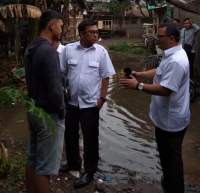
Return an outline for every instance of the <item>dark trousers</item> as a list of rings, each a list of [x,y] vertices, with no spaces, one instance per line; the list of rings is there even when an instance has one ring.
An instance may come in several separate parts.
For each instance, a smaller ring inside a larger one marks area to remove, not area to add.
[[[192,47],[188,45],[184,45],[184,50],[185,50],[188,57],[190,70],[190,77],[192,80],[193,76],[193,65],[195,57],[195,53],[192,53]]]
[[[81,127],[83,136],[83,148],[84,153],[83,155],[85,172],[95,173],[96,172],[98,167],[99,153],[99,143],[98,139],[99,135],[99,109],[96,107],[81,109],[77,107],[70,105],[69,104],[67,108],[66,121],[65,140],[66,150],[66,154],[67,160],[69,167],[76,169],[80,169],[81,167],[81,162],[82,162],[79,149],[79,127]]]
[[[173,133],[174,132],[170,132],[164,131],[156,127],[155,133],[158,150],[160,157],[160,161],[163,173],[162,186],[166,193],[184,193],[184,174],[183,170],[182,151],[182,144],[186,129],[182,131]]]

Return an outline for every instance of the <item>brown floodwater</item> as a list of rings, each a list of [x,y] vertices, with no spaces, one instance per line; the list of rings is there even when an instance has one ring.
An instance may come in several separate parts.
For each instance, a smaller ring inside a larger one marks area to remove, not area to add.
[[[154,133],[154,129],[148,117],[148,111],[150,100],[150,96],[144,93],[132,90],[125,89],[120,86],[115,78],[112,77],[109,88],[108,101],[101,110],[100,127],[100,156],[101,156],[99,165],[100,173],[104,173],[113,183],[126,182],[129,177],[132,176],[137,179],[147,179],[153,181],[159,181],[161,176],[161,172],[158,155],[155,142]],[[199,165],[200,161],[200,123],[199,119],[200,111],[200,100],[197,99],[191,106],[192,114],[192,119],[184,140],[183,149],[183,156],[184,160],[186,184],[194,186],[200,185],[200,169]],[[0,109],[0,140],[2,133],[6,134],[18,140],[27,140],[28,133],[25,109],[20,106],[12,108]],[[122,68],[129,66],[136,70],[142,67],[143,58],[139,57],[134,57],[116,54],[112,53],[112,59],[117,72],[120,72]]]

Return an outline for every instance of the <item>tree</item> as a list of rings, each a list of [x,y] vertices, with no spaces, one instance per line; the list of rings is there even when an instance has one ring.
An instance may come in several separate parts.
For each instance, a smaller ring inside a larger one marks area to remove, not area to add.
[[[125,10],[131,7],[131,1],[129,0],[111,0],[110,5],[109,3],[109,8],[110,12],[112,12],[114,17],[118,19],[119,19],[119,24],[121,28],[124,18],[125,14]]]
[[[125,13],[125,10],[131,6],[131,1],[129,0],[111,0],[110,5],[109,3],[109,8],[111,12],[112,12],[115,17],[123,17]]]

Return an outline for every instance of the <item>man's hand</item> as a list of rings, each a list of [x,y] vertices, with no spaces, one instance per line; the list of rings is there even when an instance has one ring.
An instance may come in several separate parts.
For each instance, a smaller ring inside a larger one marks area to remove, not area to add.
[[[106,101],[101,98],[97,100],[97,108],[100,109],[101,109],[103,105]]]
[[[136,89],[138,84],[138,82],[136,78],[132,75],[130,75],[130,78],[132,79],[123,78],[122,77],[119,81],[120,84],[128,88],[131,88]]]
[[[142,75],[141,77],[142,72],[133,71],[131,72],[132,76],[134,76],[138,82],[142,82]]]

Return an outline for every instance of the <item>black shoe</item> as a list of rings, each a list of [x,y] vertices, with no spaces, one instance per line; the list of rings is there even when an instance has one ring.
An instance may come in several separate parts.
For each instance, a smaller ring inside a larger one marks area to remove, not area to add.
[[[80,178],[75,182],[74,187],[74,188],[79,189],[77,188],[81,188],[87,185],[92,181],[93,181],[93,173],[84,173],[82,174],[81,174]]]
[[[70,166],[67,164],[62,164],[59,170],[59,172],[64,173],[66,173],[70,171],[80,171],[80,167],[74,167]]]

